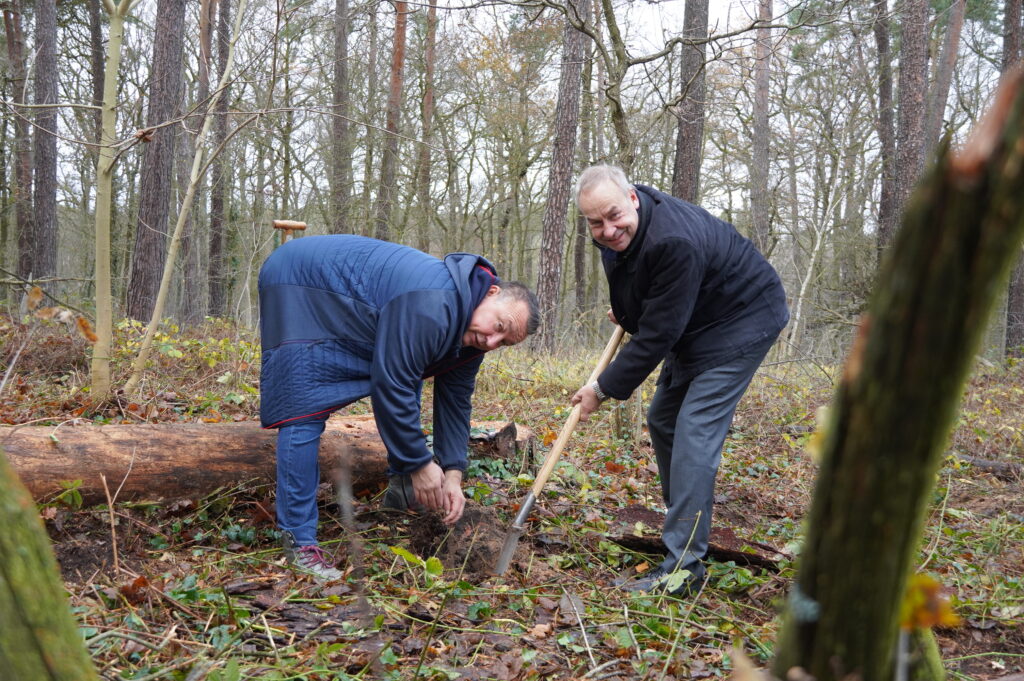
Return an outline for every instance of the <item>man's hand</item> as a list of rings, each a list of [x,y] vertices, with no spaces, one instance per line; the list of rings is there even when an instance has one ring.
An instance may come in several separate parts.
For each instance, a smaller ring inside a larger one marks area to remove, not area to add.
[[[445,483],[445,475],[440,466],[433,461],[411,474],[411,478],[417,502],[427,509],[438,510],[446,510],[444,489]]]
[[[613,308],[609,308],[607,312],[607,315],[609,319],[613,324],[618,325],[618,322],[616,318],[612,309]]]
[[[442,521],[447,525],[452,525],[458,521],[462,516],[465,506],[465,498],[462,489],[462,471],[454,468],[444,472],[445,481],[444,484],[444,506],[445,516]]]
[[[597,410],[601,403],[592,387],[589,383],[578,390],[571,399],[571,404],[575,405],[579,404],[581,408],[580,417],[580,421],[587,421],[591,413]]]

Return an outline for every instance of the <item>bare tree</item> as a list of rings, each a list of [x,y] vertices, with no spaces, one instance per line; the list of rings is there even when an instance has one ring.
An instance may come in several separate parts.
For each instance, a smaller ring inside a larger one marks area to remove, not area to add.
[[[754,72],[755,88],[753,118],[753,129],[751,171],[751,188],[752,240],[760,252],[767,254],[771,251],[770,234],[770,206],[768,190],[769,166],[769,144],[770,136],[768,102],[771,50],[771,32],[766,26],[771,23],[773,11],[772,0],[759,0],[759,22],[763,24],[756,29],[756,42]]]
[[[855,678],[885,681],[895,678],[940,678],[936,676],[897,674],[897,655],[901,605],[916,558],[938,470],[976,352],[996,300],[989,292],[1005,275],[1024,238],[1024,195],[1018,189],[1024,177],[1024,90],[1020,73],[1001,90],[992,108],[960,153],[945,156],[921,183],[904,216],[845,367],[822,432],[821,461],[798,574],[778,640],[772,672],[787,679],[795,666],[804,669],[801,676],[826,681]],[[936,647],[922,659],[941,668]]]
[[[690,202],[696,202],[699,195],[700,175],[700,165],[703,154],[706,86],[705,63],[709,0],[687,0],[685,7],[683,37],[693,43],[683,43],[682,48],[680,79],[683,90],[683,98],[676,110],[678,122],[671,194]]]
[[[929,5],[928,0],[906,0],[903,4],[902,12],[897,129],[896,174],[896,210],[901,211],[924,166],[925,156],[925,99],[928,88],[928,21]]]
[[[877,247],[879,259],[892,240],[898,216],[896,200],[896,144],[894,115],[893,82],[890,42],[890,20],[886,0],[875,0],[873,29],[878,57],[878,105],[877,132],[880,143],[880,162],[881,168]]]
[[[224,253],[226,238],[226,204],[229,199],[228,168],[224,156],[215,160],[211,168],[209,258],[208,263],[209,311],[212,316],[223,316],[227,310],[227,289],[228,279],[225,272]],[[231,0],[218,0],[217,54],[218,79],[224,89],[216,100],[217,106],[213,113],[214,119],[213,147],[221,146],[228,134],[228,111],[229,86],[224,76],[229,56],[231,35]]]
[[[1009,281],[1007,299],[1005,353],[1007,357],[1024,357],[1024,250],[1018,256]],[[1021,24],[1024,19],[1024,2],[1020,0],[1006,0],[1004,11],[1004,37],[1001,67],[1004,78],[1015,68],[1020,68],[1024,53],[1024,29]]]
[[[140,201],[128,290],[126,314],[132,319],[145,320],[151,316],[166,256],[168,219],[173,181],[177,128],[166,124],[178,115],[181,99],[182,85],[185,0],[158,0],[152,57],[152,73],[150,82],[145,135],[151,139],[143,151],[140,186]]]
[[[103,83],[101,134],[96,171],[96,191],[94,229],[94,268],[96,321],[95,332],[98,338],[93,344],[90,397],[95,404],[103,403],[109,395],[111,379],[110,366],[113,326],[112,280],[111,273],[111,218],[114,189],[113,185],[114,169],[117,159],[115,151],[116,137],[118,84],[124,37],[124,23],[137,1],[123,0],[115,5],[112,0],[103,0],[109,19],[109,25]]]
[[[50,106],[58,102],[58,73],[56,60],[57,17],[55,0],[39,0],[35,6],[35,66],[34,70],[36,114],[33,141],[34,171],[33,188],[33,276],[53,276],[57,270],[57,226],[56,203],[57,181],[57,108]]]
[[[542,239],[537,293],[540,304],[543,322],[539,340],[542,347],[548,350],[554,349],[557,327],[565,235],[567,227],[566,217],[570,191],[579,119],[582,61],[585,54],[586,37],[567,22],[563,34],[562,64],[556,110],[555,135],[548,181],[548,198],[542,222]],[[580,23],[586,23],[589,13],[589,0],[570,1],[568,9],[571,14],[578,14]]]
[[[348,231],[348,215],[351,198],[352,172],[351,157],[352,141],[349,121],[350,111],[349,58],[349,45],[350,23],[348,0],[336,0],[335,4],[333,89],[332,94],[333,117],[332,121],[331,178],[331,232],[342,233]]]
[[[424,90],[421,106],[422,129],[416,168],[416,186],[418,213],[417,230],[418,248],[425,252],[429,250],[432,215],[430,188],[431,182],[431,149],[435,103],[434,98],[434,76],[436,64],[436,47],[437,9],[435,4],[430,4],[427,11],[424,56]]]
[[[953,72],[956,61],[965,12],[966,0],[954,0],[949,10],[946,30],[941,53],[936,62],[935,75],[928,97],[928,105],[926,110],[925,155],[926,159],[931,155],[941,136],[947,100]]]
[[[592,41],[585,41],[585,55],[581,85],[582,89],[580,119],[580,137],[577,154],[578,160],[577,167],[583,168],[591,164],[594,157],[592,148],[594,136],[595,118],[595,104],[592,88],[592,84],[594,72],[593,47]],[[575,222],[575,235],[573,253],[573,267],[575,286],[576,315],[581,319],[586,311],[587,295],[587,257],[590,250],[590,231],[585,217],[577,211]],[[585,0],[589,3],[594,0]]]
[[[25,51],[25,40],[19,0],[10,0],[3,8],[5,31],[13,94],[12,100],[15,108],[14,131],[15,136],[14,149],[15,180],[13,192],[15,220],[18,237],[18,261],[17,274],[23,278],[31,278],[34,268],[33,258],[35,250],[31,202],[32,170],[31,141],[29,121],[24,112],[27,101],[27,69]]]
[[[375,238],[386,240],[391,238],[391,218],[393,205],[397,192],[397,183],[396,179],[402,94],[404,82],[404,68],[406,44],[408,5],[405,1],[397,0],[394,4],[396,13],[394,37],[393,42],[389,93],[387,103],[385,131],[386,135],[375,213]]]

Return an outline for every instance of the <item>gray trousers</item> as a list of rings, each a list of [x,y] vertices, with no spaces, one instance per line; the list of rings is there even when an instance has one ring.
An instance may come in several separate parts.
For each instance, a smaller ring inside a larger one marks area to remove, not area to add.
[[[738,403],[774,341],[773,337],[736,359],[698,374],[688,382],[676,385],[659,385],[648,411],[649,430],[656,456],[667,511],[662,536],[668,552],[662,567],[667,571],[687,569],[698,579],[705,575],[702,560],[707,552],[710,534],[715,480],[721,457],[722,448]]]

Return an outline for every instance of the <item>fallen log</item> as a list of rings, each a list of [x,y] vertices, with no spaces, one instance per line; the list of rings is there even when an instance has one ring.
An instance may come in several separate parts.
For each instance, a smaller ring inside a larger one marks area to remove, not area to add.
[[[997,461],[979,458],[958,453],[954,453],[955,457],[960,461],[970,465],[980,471],[987,472],[1000,479],[1011,481],[1024,478],[1024,464],[1005,461]]]
[[[251,481],[266,482],[274,481],[276,431],[261,429],[257,422],[171,424],[29,426],[0,428],[0,448],[36,502],[43,502],[55,498],[76,480],[84,505],[107,503],[104,478],[110,494],[118,501],[158,500],[162,498],[202,497],[220,488]],[[378,492],[386,484],[387,454],[371,415],[328,419],[319,454],[322,480],[333,480],[347,456],[355,494],[362,495]],[[532,456],[533,434],[511,422],[476,422],[470,444],[471,456]]]

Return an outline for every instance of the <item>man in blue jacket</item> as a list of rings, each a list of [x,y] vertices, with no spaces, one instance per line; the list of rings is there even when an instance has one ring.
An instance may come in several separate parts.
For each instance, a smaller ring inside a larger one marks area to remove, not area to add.
[[[261,268],[259,279],[262,354],[261,381],[261,421],[264,428],[277,428],[277,519],[289,561],[324,582],[342,577],[317,543],[318,448],[326,419],[333,411],[369,395],[378,429],[387,450],[390,475],[400,497],[409,493],[408,504],[442,511],[446,524],[456,523],[463,511],[462,475],[466,468],[471,397],[484,352],[520,342],[537,330],[539,317],[536,297],[520,283],[500,281],[492,265],[481,256],[459,253],[448,255],[443,261],[405,246],[352,235],[332,235],[297,238],[276,249]],[[424,378],[434,377],[434,447],[428,449],[420,421],[420,395]]]
[[[625,400],[661,362],[665,361],[648,414],[649,430],[658,465],[666,511],[663,534],[668,556],[658,568],[619,584],[629,591],[661,590],[679,594],[691,593],[703,582],[705,571],[702,561],[708,549],[715,479],[723,446],[737,403],[789,317],[783,287],[773,267],[734,227],[694,205],[642,185],[631,185],[620,168],[601,164],[584,170],[576,185],[576,202],[599,249],[610,289],[611,317],[632,335],[629,342],[595,382],[580,389],[571,400],[580,404],[583,421],[609,397]]]

